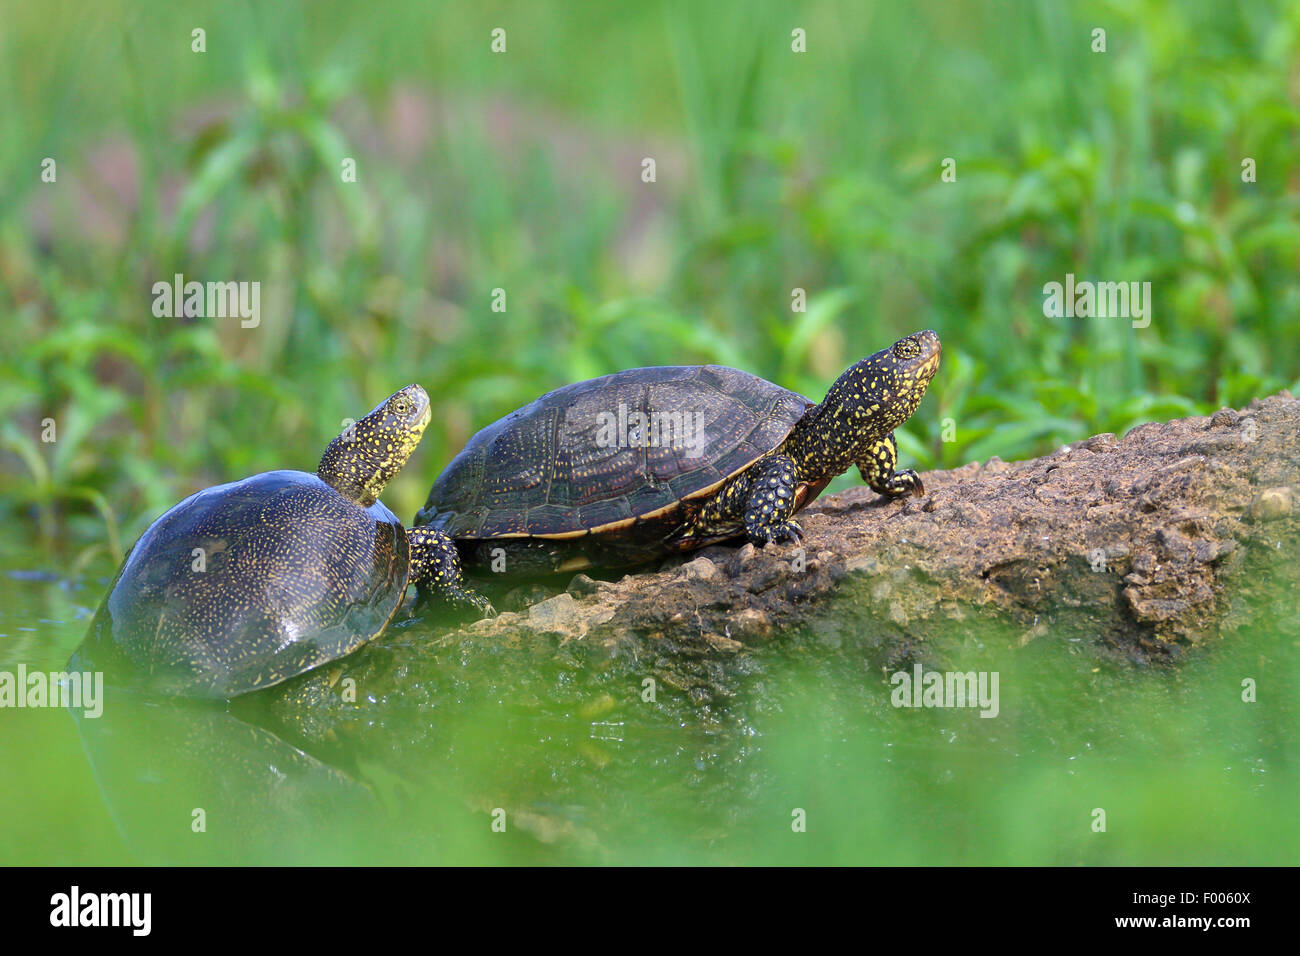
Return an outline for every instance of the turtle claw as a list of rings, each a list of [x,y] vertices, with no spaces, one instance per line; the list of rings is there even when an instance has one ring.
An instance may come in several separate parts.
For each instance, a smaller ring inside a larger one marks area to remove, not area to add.
[[[756,534],[750,534],[749,539],[759,547],[765,547],[769,544],[778,544],[786,542],[801,544],[803,539],[803,531],[797,522],[790,520],[777,525],[763,528]]]
[[[911,469],[896,472],[885,484],[872,486],[875,491],[891,498],[910,497],[922,497],[925,493],[923,482],[915,471]]]
[[[498,613],[488,599],[481,595],[469,590],[461,590],[449,594],[449,598],[458,606],[466,606],[474,608],[483,618],[496,617]]]

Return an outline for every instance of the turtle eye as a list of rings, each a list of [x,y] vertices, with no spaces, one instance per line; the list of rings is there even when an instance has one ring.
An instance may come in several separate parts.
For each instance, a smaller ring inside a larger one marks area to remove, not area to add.
[[[894,347],[895,355],[901,358],[909,358],[914,357],[919,354],[920,350],[919,345],[911,338],[905,338],[897,342]]]
[[[393,412],[399,416],[405,416],[409,414],[411,410],[411,403],[406,397],[401,396],[395,399],[393,406]]]

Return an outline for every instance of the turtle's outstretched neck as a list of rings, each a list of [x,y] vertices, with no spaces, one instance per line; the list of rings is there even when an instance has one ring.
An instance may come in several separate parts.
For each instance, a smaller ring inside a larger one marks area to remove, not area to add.
[[[837,441],[837,431],[843,424],[836,422],[833,413],[829,411],[830,393],[827,399],[810,409],[793,429],[782,450],[795,463],[799,476],[806,481],[828,480],[845,472],[854,462],[855,443]]]
[[[387,484],[403,467],[418,444],[430,419],[430,401],[422,386],[411,384],[395,393],[361,419],[348,427],[327,446],[318,466],[317,475],[346,498],[364,507],[374,504]]]
[[[927,330],[905,337],[891,346],[855,363],[834,382],[822,403],[810,409],[792,432],[783,451],[795,461],[801,481],[819,481],[839,476],[852,466],[881,458],[879,445],[893,442],[892,432],[906,422],[916,410],[940,363],[941,347],[937,334]]]
[[[897,451],[893,430],[907,420],[916,409],[938,367],[940,352],[939,338],[931,330],[913,334],[853,365],[832,384],[824,401],[805,412],[780,447],[731,480],[703,507],[696,526],[719,534],[730,527],[742,527],[747,538],[755,544],[800,539],[803,532],[792,516],[831,479],[857,465],[865,482],[876,492],[891,496],[924,494],[922,482],[913,470],[896,471]]]

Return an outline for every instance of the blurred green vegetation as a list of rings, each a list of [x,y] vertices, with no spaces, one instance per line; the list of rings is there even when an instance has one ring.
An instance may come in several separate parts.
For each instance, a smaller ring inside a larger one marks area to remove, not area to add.
[[[403,383],[421,381],[437,407],[421,452],[385,498],[409,517],[439,469],[474,431],[546,389],[634,365],[718,362],[746,368],[817,398],[847,364],[918,328],[936,328],[945,343],[944,367],[899,442],[908,465],[931,467],[1030,456],[1090,434],[1246,402],[1296,383],[1300,362],[1300,5],[1265,2],[955,3],[495,3],[85,4],[56,1],[40,5],[0,2],[0,170],[8,186],[0,200],[0,516],[69,568],[110,561],[161,511],[198,487],[278,466],[311,469],[331,435]],[[262,282],[262,325],[244,330],[236,319],[156,319],[150,287],[173,277]],[[1151,280],[1155,301],[1148,329],[1117,318],[1045,319],[1042,286],[1070,274],[1102,281]],[[489,52],[491,28],[507,30],[507,53]],[[340,182],[342,158],[357,159],[358,183]],[[791,28],[806,29],[808,53],[790,52]],[[807,312],[791,312],[792,288],[808,290]],[[939,181],[944,157],[957,160],[957,182]],[[44,157],[58,161],[56,184],[39,178]],[[1107,52],[1091,52],[1093,27],[1107,30]],[[658,162],[656,183],[640,181],[645,156]],[[206,29],[206,53],[191,52],[193,28]],[[1258,182],[1241,182],[1244,157],[1256,161]],[[491,311],[494,288],[506,289],[507,311]],[[40,441],[45,418],[56,422],[57,442]]]

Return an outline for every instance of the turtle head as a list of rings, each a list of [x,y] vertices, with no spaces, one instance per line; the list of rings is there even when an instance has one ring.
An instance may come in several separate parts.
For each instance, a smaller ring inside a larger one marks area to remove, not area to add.
[[[421,385],[413,384],[402,388],[377,406],[361,419],[350,425],[327,446],[318,468],[318,476],[346,497],[366,508],[374,503],[390,480],[401,470],[418,444],[430,419],[430,400]]]
[[[935,332],[927,330],[911,334],[897,341],[893,345],[855,363],[832,386],[823,405],[842,428],[846,423],[854,439],[867,443],[874,443],[900,427],[916,410],[939,365],[942,344]]]

